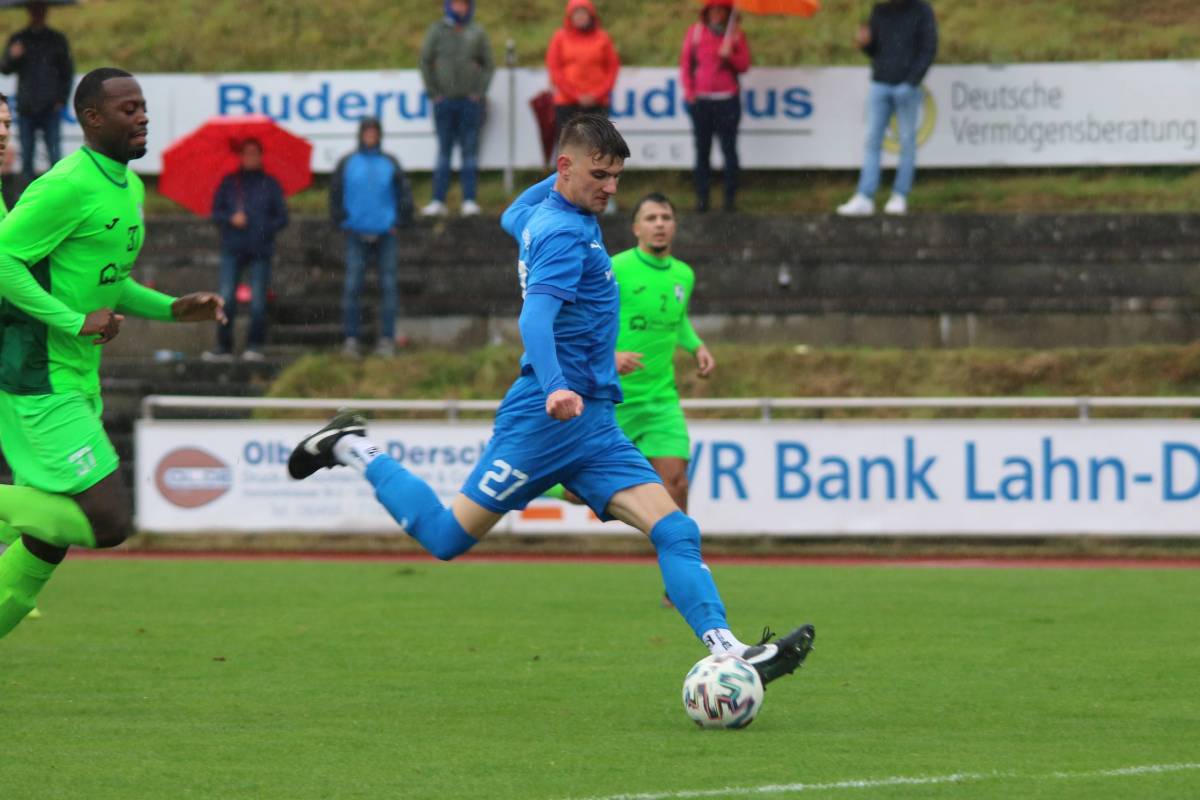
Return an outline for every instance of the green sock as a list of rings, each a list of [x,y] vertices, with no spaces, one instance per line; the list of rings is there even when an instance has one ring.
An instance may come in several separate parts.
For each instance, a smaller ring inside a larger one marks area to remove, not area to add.
[[[0,555],[0,640],[13,630],[36,605],[36,597],[53,573],[57,565],[46,562],[30,553],[19,538]]]
[[[68,496],[53,494],[25,486],[0,485],[0,521],[8,527],[60,548],[75,546],[95,548],[96,544],[91,524],[77,503]]]
[[[20,531],[5,522],[0,521],[0,544],[7,546],[11,544],[21,537]]]
[[[561,484],[557,484],[552,487],[543,493],[543,497],[562,500],[565,500],[565,487]]]

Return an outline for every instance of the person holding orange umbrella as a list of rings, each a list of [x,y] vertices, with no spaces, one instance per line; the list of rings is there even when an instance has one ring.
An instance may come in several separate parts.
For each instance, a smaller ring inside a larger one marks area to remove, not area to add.
[[[692,120],[695,148],[694,180],[697,213],[708,212],[711,175],[711,151],[714,135],[719,140],[724,162],[724,211],[735,211],[739,169],[737,137],[741,116],[740,78],[750,67],[751,57],[747,39],[732,16],[734,0],[707,0],[700,14],[700,20],[688,28],[681,48],[680,69],[684,98]]]

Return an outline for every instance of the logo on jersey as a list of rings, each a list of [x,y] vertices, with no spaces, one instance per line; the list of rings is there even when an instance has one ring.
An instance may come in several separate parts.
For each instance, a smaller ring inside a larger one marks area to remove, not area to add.
[[[524,228],[522,232],[521,237],[523,245],[527,250],[530,245],[532,237],[530,232],[528,228]]]
[[[104,226],[106,230],[112,230],[116,225],[119,221],[120,218],[114,218],[110,223]]]
[[[678,303],[683,303],[684,299],[684,291],[682,285],[676,284],[674,288],[675,290],[675,296]]]
[[[597,241],[593,240],[588,246],[592,249],[603,249],[603,246]]]
[[[99,277],[99,285],[112,285],[118,282],[119,272],[116,264],[111,263],[106,265],[101,269]]]
[[[167,501],[181,508],[196,508],[211,503],[229,491],[233,483],[233,473],[229,466],[212,454],[197,448],[186,447],[173,450],[160,461],[155,471],[155,486]]]

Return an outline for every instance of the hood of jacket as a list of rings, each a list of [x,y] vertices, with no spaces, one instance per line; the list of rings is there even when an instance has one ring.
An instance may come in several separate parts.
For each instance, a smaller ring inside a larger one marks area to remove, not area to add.
[[[465,26],[470,22],[473,16],[475,5],[473,0],[468,0],[469,6],[467,13],[461,19],[453,10],[451,4],[451,0],[444,0],[444,14],[446,19],[453,24]]]
[[[568,0],[564,13],[563,25],[566,30],[573,33],[584,34],[594,31],[600,28],[600,20],[597,12],[592,0]],[[588,29],[584,31],[580,31],[573,26],[570,19],[575,10],[581,8],[586,10],[592,18],[592,26]]]

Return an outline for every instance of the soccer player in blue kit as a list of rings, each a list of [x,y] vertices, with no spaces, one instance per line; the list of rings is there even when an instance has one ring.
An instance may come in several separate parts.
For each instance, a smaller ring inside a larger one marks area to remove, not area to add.
[[[695,633],[713,654],[731,653],[753,665],[766,683],[793,672],[807,658],[816,631],[805,624],[781,639],[744,645],[729,629],[724,608],[711,573],[701,556],[699,526],[676,506],[652,467],[616,424],[613,405],[623,400],[614,357],[619,318],[619,293],[596,217],[615,193],[630,149],[609,119],[596,115],[581,115],[568,122],[561,133],[555,174],[526,191],[505,213],[501,224],[520,241],[519,277],[524,298],[519,325],[525,349],[519,375],[497,410],[492,437],[475,469],[449,508],[444,507],[432,489],[367,438],[364,419],[344,410],[325,427],[299,442],[287,464],[292,478],[303,479],[320,469],[345,465],[362,471],[382,504],[403,529],[436,558],[450,560],[472,548],[509,510],[520,509],[559,482],[588,504],[602,520],[619,519],[650,536],[668,595]]]

